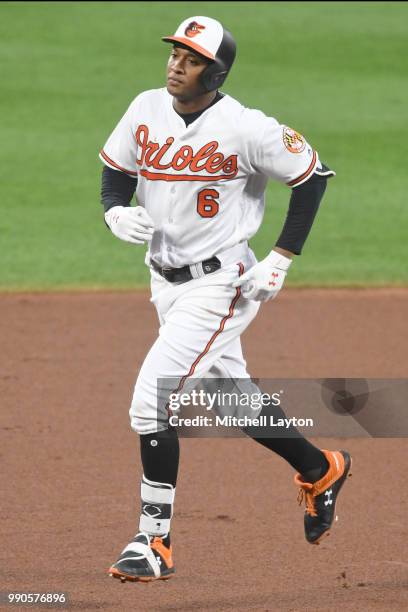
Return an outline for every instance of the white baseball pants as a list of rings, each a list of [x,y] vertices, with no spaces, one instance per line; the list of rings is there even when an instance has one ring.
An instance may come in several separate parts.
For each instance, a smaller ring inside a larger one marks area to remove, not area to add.
[[[240,336],[257,314],[260,304],[242,297],[240,289],[231,287],[233,281],[256,263],[255,257],[246,244],[234,248],[224,255],[218,255],[222,263],[221,269],[211,274],[176,285],[168,282],[153,270],[151,282],[152,300],[157,310],[160,323],[159,336],[147,354],[137,378],[130,410],[131,428],[139,434],[150,434],[167,428],[166,407],[168,396],[172,391],[189,392],[197,383],[195,379],[203,377],[249,379],[241,347]],[[158,380],[162,386],[163,379],[169,379],[168,387],[158,393]]]

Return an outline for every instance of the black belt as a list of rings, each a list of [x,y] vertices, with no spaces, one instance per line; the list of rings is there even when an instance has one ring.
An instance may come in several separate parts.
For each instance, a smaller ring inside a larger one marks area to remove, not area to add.
[[[193,279],[194,277],[191,272],[190,266],[186,266],[179,268],[160,267],[155,261],[151,259],[150,262],[151,267],[162,276],[170,283],[179,282],[183,283]],[[204,274],[209,274],[221,268],[221,261],[215,256],[204,261],[199,264],[202,269]]]

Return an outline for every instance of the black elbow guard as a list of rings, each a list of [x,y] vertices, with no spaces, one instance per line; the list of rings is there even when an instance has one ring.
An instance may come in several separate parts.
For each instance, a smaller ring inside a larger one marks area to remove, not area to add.
[[[320,163],[316,168],[314,172],[308,180],[298,186],[292,189],[297,192],[303,189],[304,192],[307,192],[309,187],[310,186],[316,183],[318,183],[326,185],[327,179],[337,175],[336,173],[323,163]]]
[[[313,176],[316,175],[320,177],[325,177],[326,179],[331,177],[336,176],[336,173],[327,166],[324,164],[320,162],[320,168],[318,165],[316,168]]]

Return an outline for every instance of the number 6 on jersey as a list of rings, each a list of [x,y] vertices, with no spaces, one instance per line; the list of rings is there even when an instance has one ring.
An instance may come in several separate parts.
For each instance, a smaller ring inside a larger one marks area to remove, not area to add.
[[[197,202],[197,210],[198,214],[202,217],[209,218],[214,217],[218,212],[219,208],[219,204],[216,200],[220,195],[217,190],[207,188],[202,190],[198,193]]]

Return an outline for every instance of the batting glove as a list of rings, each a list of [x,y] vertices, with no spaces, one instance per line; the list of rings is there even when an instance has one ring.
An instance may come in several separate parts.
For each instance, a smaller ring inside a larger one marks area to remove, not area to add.
[[[105,213],[105,220],[114,235],[120,239],[133,244],[142,244],[151,240],[154,230],[154,222],[142,206],[131,207],[119,206],[114,206]]]
[[[292,260],[273,250],[270,254],[263,260],[254,265],[250,270],[242,275],[233,283],[233,287],[242,287],[242,293],[243,297],[256,301],[267,301],[276,297],[282,287],[288,270],[292,262]]]

